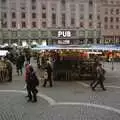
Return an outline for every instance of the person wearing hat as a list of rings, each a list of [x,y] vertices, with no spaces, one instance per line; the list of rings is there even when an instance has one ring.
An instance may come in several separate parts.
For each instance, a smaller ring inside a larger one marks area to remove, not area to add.
[[[105,91],[106,90],[104,86],[103,82],[105,79],[105,71],[102,67],[102,65],[103,64],[99,63],[96,69],[97,75],[97,79],[95,83],[91,86],[93,91],[94,91],[98,84],[100,84],[101,88]]]

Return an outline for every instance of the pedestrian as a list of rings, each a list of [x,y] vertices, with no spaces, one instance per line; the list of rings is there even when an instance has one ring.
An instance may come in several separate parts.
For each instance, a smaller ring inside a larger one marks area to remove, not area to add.
[[[47,61],[47,66],[45,67],[46,71],[44,71],[48,73],[45,75],[46,77],[44,80],[43,88],[44,86],[45,88],[48,80],[50,87],[52,87],[53,86],[51,76],[52,78],[52,69],[51,65],[49,61]]]
[[[20,72],[22,76],[23,71],[22,73],[22,71],[23,63],[20,55],[17,55],[16,60],[16,68],[18,76],[19,76]]]
[[[99,61],[95,61],[94,65],[93,63],[92,74],[92,79],[93,79],[90,85],[91,88],[95,82],[96,84],[97,78],[97,67],[99,63]]]
[[[104,86],[103,82],[105,79],[105,71],[102,67],[102,65],[103,64],[99,63],[96,69],[97,73],[97,78],[95,83],[91,86],[93,91],[94,91],[98,84],[100,84],[101,88],[105,91],[106,90]]]
[[[37,96],[38,90],[35,88],[39,85],[39,81],[34,70],[32,66],[29,66],[29,71],[28,80],[26,81],[27,83],[28,97],[29,97],[28,102],[30,101],[35,102],[37,102]]]
[[[5,56],[6,64],[7,68],[6,68],[8,71],[8,82],[11,82],[12,80],[12,70],[13,72],[12,64],[9,59],[8,60]]]

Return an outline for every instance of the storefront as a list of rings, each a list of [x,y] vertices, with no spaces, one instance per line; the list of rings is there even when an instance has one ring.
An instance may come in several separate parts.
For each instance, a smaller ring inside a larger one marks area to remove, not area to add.
[[[8,43],[12,44],[13,43],[17,43],[21,45],[22,43],[22,41],[26,41],[29,45],[30,43],[31,45],[32,41],[37,41],[35,42],[41,44],[45,43],[46,45],[59,44],[67,45],[73,44],[77,45],[84,44],[89,44],[100,43],[99,42],[95,41],[101,38],[100,33],[101,32],[93,30],[77,29],[55,29],[49,28],[47,29],[31,29],[33,30],[28,29],[10,30],[6,30],[0,31],[0,39],[2,43]]]

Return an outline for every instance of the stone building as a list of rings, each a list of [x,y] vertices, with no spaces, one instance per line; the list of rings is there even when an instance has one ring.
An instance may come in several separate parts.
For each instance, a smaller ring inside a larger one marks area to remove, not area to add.
[[[1,43],[10,43],[8,44],[16,43],[21,44],[24,40],[28,43],[35,41],[38,43],[41,43],[46,42],[46,44],[94,44],[98,43],[98,44],[103,42],[101,34],[104,36],[103,32],[101,32],[101,5],[102,5],[101,0],[0,0],[0,18],[1,22],[0,27],[0,39]],[[103,17],[102,18],[102,22],[104,22]]]
[[[102,22],[101,30],[102,42],[106,44],[120,44],[120,0],[104,0],[101,7],[101,24]]]

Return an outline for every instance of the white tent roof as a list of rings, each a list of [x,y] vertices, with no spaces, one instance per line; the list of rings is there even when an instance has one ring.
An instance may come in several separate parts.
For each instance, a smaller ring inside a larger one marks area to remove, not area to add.
[[[8,50],[0,50],[0,56],[6,56],[7,54],[8,52],[9,54]]]

